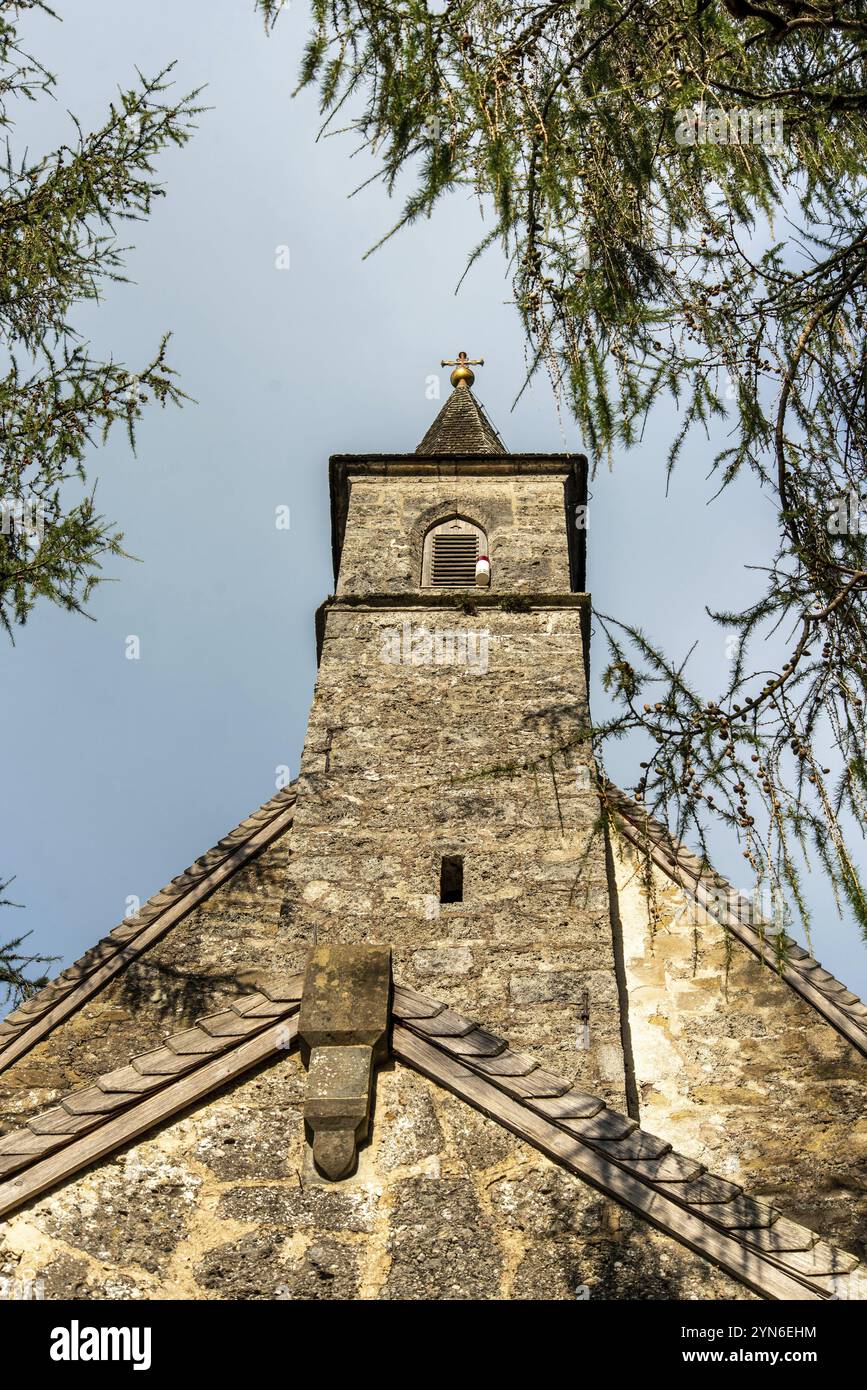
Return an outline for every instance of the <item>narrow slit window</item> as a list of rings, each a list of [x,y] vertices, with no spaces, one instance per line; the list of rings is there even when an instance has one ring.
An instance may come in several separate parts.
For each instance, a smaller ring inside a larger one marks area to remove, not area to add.
[[[463,902],[463,858],[459,856],[443,856],[441,863],[440,886],[440,902],[444,904]]]

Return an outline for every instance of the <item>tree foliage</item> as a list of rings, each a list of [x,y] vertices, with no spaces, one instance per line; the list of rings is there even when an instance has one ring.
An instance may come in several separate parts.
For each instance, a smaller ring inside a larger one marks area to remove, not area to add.
[[[0,580],[0,622],[10,636],[41,598],[81,613],[96,582],[105,556],[122,554],[122,535],[98,514],[86,463],[88,451],[119,422],[134,446],[135,425],[147,400],[177,403],[183,398],[167,360],[165,337],[148,362],[134,367],[96,357],[74,328],[74,309],[83,302],[99,300],[108,282],[123,280],[124,252],[115,235],[118,222],[146,219],[162,191],[155,174],[155,159],[166,147],[187,142],[198,114],[195,92],[177,101],[172,97],[168,69],[149,78],[138,73],[134,86],[120,90],[99,130],[87,131],[72,117],[72,140],[55,151],[34,159],[26,149],[13,150],[12,135],[27,104],[51,93],[56,79],[20,45],[19,28],[28,11],[54,12],[41,0],[0,0],[0,127],[5,128],[5,151],[0,153],[0,354]]]
[[[649,410],[665,399],[677,419],[666,466],[674,469],[694,428],[726,439],[712,463],[720,491],[744,473],[774,502],[779,521],[777,550],[759,559],[755,601],[745,609],[711,614],[736,640],[730,679],[712,701],[691,687],[683,665],[628,621],[604,620],[610,652],[605,680],[615,711],[593,731],[600,756],[608,739],[641,730],[649,743],[635,795],[702,843],[715,814],[736,830],[755,878],[783,888],[804,914],[795,846],[816,854],[867,935],[867,900],[847,836],[863,834],[867,820],[864,701],[867,670],[866,557],[858,503],[865,486],[865,298],[867,294],[867,86],[864,79],[867,18],[863,0],[498,0],[313,0],[313,24],[299,83],[317,85],[327,129],[340,122],[377,161],[378,175],[391,193],[406,174],[413,188],[393,231],[431,211],[450,192],[469,189],[480,201],[490,228],[473,256],[494,243],[504,251],[529,349],[529,372],[545,368],[571,408],[596,467],[640,441]],[[268,24],[277,19],[281,0],[259,0]]]
[[[34,976],[31,969],[35,966],[47,966],[56,962],[59,958],[37,953],[22,953],[20,949],[30,933],[25,933],[0,946],[0,995],[5,1003],[11,1001],[14,1006],[33,994],[48,982],[44,973]],[[0,907],[21,907],[3,895],[12,880],[0,881]]]

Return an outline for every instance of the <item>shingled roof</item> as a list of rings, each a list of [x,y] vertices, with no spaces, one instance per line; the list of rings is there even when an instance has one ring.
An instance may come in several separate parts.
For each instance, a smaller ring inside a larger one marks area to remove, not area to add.
[[[674,1152],[670,1144],[639,1128],[637,1122],[608,1108],[603,1101],[544,1069],[534,1060],[438,1001],[397,985],[394,992],[392,1052],[396,1059],[442,1086],[608,1196],[634,1210],[659,1229],[704,1256],[764,1297],[775,1299],[862,1299],[867,1291],[867,1279],[858,1258],[826,1242],[767,1203],[747,1196],[739,1185],[708,1174],[703,1165]],[[0,1140],[0,1215],[5,1215],[261,1064],[285,1054],[297,1041],[302,976],[269,985],[188,1028],[68,1097]]]
[[[219,1012],[198,1018],[193,1026],[168,1037],[164,1044],[131,1058],[128,1064],[96,1078],[92,1084],[73,1092],[46,1111],[30,1119],[25,1127],[0,1137],[0,1217],[132,1140],[268,1059],[288,1049],[295,1041],[303,977],[294,976],[245,996]]]
[[[427,455],[444,454],[467,455],[479,454],[500,455],[508,452],[502,441],[469,387],[462,382],[453,389],[416,450],[416,454]]]

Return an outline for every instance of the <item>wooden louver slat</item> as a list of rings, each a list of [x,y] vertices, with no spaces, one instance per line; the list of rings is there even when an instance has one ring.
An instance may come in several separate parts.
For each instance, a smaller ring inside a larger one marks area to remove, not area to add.
[[[469,585],[475,585],[475,568],[478,555],[478,536],[472,532],[449,532],[433,536],[431,582],[432,586],[445,587]]]

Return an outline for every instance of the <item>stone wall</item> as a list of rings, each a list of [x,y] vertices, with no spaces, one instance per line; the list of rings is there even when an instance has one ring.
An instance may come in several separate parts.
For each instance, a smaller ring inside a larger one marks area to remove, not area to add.
[[[11,1217],[0,1237],[0,1276],[43,1279],[46,1298],[65,1299],[590,1299],[752,1298],[748,1291],[698,1257],[553,1165],[504,1130],[408,1070],[391,1064],[379,1071],[373,1132],[354,1178],[333,1188],[301,1183],[303,1071],[295,1054],[281,1059]]]
[[[864,1058],[771,970],[731,937],[665,876],[654,869],[650,906],[642,863],[629,845],[614,838],[619,914],[622,923],[631,1041],[642,1125],[721,1176],[739,1182],[754,1196],[766,1196],[789,1216],[863,1258],[867,1256],[867,1065]]]
[[[406,594],[420,585],[423,537],[431,525],[457,512],[485,528],[488,538],[492,587],[495,591],[569,593],[570,583],[564,488],[568,470],[564,467],[559,474],[492,477],[456,475],[451,477],[399,476],[354,477],[353,481],[337,591],[339,595]]]

